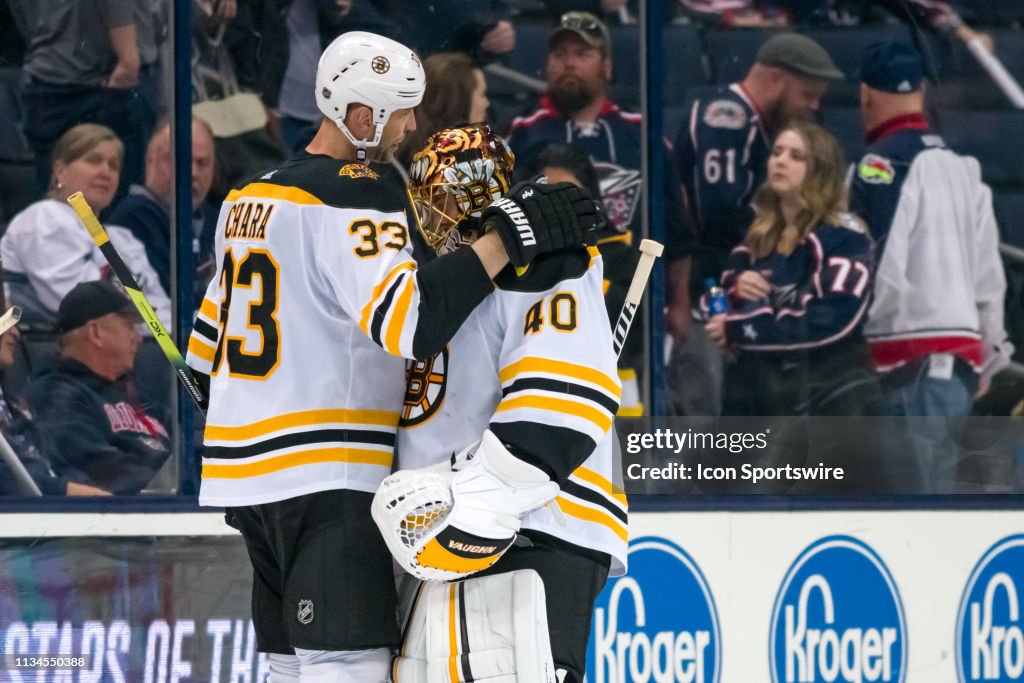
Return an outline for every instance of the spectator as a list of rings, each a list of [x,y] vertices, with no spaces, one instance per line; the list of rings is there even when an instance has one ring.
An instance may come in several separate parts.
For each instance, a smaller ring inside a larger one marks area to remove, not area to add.
[[[57,474],[119,494],[138,494],[152,479],[170,455],[170,439],[163,425],[134,400],[127,379],[133,368],[141,337],[135,326],[140,320],[131,301],[112,284],[105,281],[90,281],[77,284],[61,302],[58,317],[61,354],[56,366],[34,378],[27,389],[27,398],[40,430],[46,434],[49,444],[47,456]]]
[[[632,233],[621,233],[611,225],[607,225],[600,233],[597,246],[604,262],[604,297],[610,323],[614,325],[618,318],[639,259],[639,252],[632,244]],[[543,175],[551,182],[568,182],[587,188],[595,199],[601,198],[597,174],[593,164],[585,152],[568,144],[556,143],[544,148],[531,159],[528,170],[531,176]],[[634,417],[643,415],[644,407],[640,396],[637,371],[642,365],[644,352],[643,333],[636,325],[631,330],[618,362],[618,374],[623,388],[617,415]]]
[[[398,35],[392,36],[411,47],[423,57],[438,52],[466,52],[478,63],[484,63],[514,50],[516,42],[515,28],[507,18],[507,9],[501,0],[437,0],[411,3],[404,0],[376,0],[375,4],[385,17],[396,24]]]
[[[257,45],[259,69],[258,80],[266,105],[277,109],[281,120],[281,131],[285,150],[290,153],[303,149],[312,138],[322,117],[316,105],[314,78],[320,54],[334,38],[343,33],[356,30],[382,34],[395,33],[392,25],[379,15],[372,0],[265,0],[262,13],[257,17],[259,41],[245,41]]]
[[[641,175],[642,132],[640,115],[624,112],[606,96],[612,74],[611,42],[607,27],[593,15],[582,12],[566,13],[549,37],[546,72],[547,92],[534,113],[513,120],[508,142],[520,163],[530,167],[534,155],[551,143],[571,144],[589,155],[597,171],[604,204],[610,221],[620,234],[639,234],[642,214],[638,209],[643,179]],[[689,308],[689,255],[692,239],[684,221],[684,213],[674,166],[669,162],[665,172],[666,224],[664,238],[668,263],[669,301],[685,310]],[[686,335],[687,315],[667,319],[668,331],[679,339]]]
[[[36,156],[36,169],[40,195],[44,192],[49,178],[51,154],[55,144],[68,129],[82,122],[103,124],[113,129],[124,143],[124,183],[142,182],[144,145],[154,126],[156,115],[156,97],[149,66],[143,67],[134,17],[135,0],[12,0],[10,5],[14,18],[28,45],[23,68],[25,79],[23,93],[25,135]]]
[[[967,43],[979,36],[991,47],[991,38],[986,34],[976,32],[964,23],[954,5],[933,0],[825,0],[679,0],[684,11],[701,16],[719,16],[726,26],[756,26],[765,27],[795,25],[854,25],[864,23],[870,19],[869,12],[876,8],[882,8],[897,18],[914,26],[922,26],[939,35],[951,35]]]
[[[23,309],[23,322],[44,329],[52,329],[59,303],[75,285],[84,281],[110,277],[109,269],[103,256],[66,200],[72,194],[80,191],[97,215],[111,203],[118,184],[123,153],[122,143],[109,128],[93,124],[79,124],[65,133],[54,148],[51,185],[47,198],[34,203],[14,217],[0,241],[0,251],[11,301]],[[108,226],[107,230],[111,240],[165,325],[170,326],[171,303],[146,257],[145,248],[126,228]]]
[[[817,112],[828,81],[844,78],[824,49],[810,38],[795,34],[778,34],[765,42],[744,80],[720,89],[712,95],[695,99],[677,134],[674,150],[688,209],[699,236],[690,283],[695,305],[707,279],[719,279],[732,249],[741,243],[754,218],[753,195],[764,182],[772,137],[791,121],[810,119]],[[721,409],[722,355],[700,326],[695,326],[685,343],[676,336],[667,381],[673,413],[687,415],[718,415]],[[704,317],[698,306],[691,310],[681,308],[681,303],[673,302],[668,312],[670,330],[686,328],[676,319]]]
[[[147,147],[145,185],[132,185],[127,196],[116,205],[107,218],[109,223],[126,227],[145,247],[147,258],[155,271],[165,292],[170,291],[172,265],[170,255],[170,208],[173,202],[173,157],[171,151],[171,129],[169,121],[164,121],[157,129]],[[202,118],[193,117],[191,129],[191,182],[193,245],[193,263],[198,273],[203,263],[212,260],[213,233],[217,219],[216,214],[205,201],[213,181],[215,161],[213,131]],[[198,277],[194,285],[200,299],[206,287],[206,282]],[[204,273],[211,268],[202,268]]]
[[[721,281],[730,299],[730,313],[716,315],[706,324],[709,335],[720,345],[738,351],[737,362],[726,370],[725,414],[735,415],[861,415],[877,399],[868,350],[861,333],[870,294],[872,244],[858,218],[843,212],[845,201],[843,154],[832,135],[812,123],[794,123],[776,138],[768,164],[768,179],[755,200],[757,215],[743,244],[733,250]]]
[[[487,88],[484,73],[466,53],[449,52],[434,54],[425,59],[423,64],[427,85],[423,101],[415,110],[417,129],[409,134],[401,146],[397,157],[407,167],[413,155],[421,149],[430,135],[439,130],[469,123],[485,123],[490,104],[486,92]]]
[[[924,66],[918,53],[909,46],[888,41],[870,47],[861,70],[861,108],[868,144],[855,170],[851,191],[851,208],[864,217],[880,251],[874,293],[865,330],[877,370],[882,374],[885,413],[894,416],[962,416],[970,413],[973,396],[984,394],[993,374],[1008,364],[1013,348],[1003,327],[1003,304],[1006,284],[998,248],[999,239],[990,190],[982,181],[978,161],[950,151],[924,118]],[[950,492],[956,475],[956,450],[944,427],[916,419],[907,423],[920,492]]]
[[[11,400],[4,392],[0,390],[0,432],[37,486],[44,495],[92,496],[111,495],[106,491],[56,474],[41,453],[42,436],[24,406]],[[14,353],[21,335],[15,325],[0,336],[0,372],[8,370],[14,363]],[[25,493],[19,487],[9,465],[0,456],[0,495],[17,495]]]

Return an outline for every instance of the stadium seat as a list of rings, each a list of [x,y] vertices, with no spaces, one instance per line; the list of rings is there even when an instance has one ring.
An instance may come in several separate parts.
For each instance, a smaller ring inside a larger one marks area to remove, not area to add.
[[[1012,246],[1024,249],[1024,192],[999,192],[994,195],[994,208],[1000,231],[1002,241]]]
[[[666,28],[663,34],[664,70],[663,75],[665,87],[665,105],[681,104],[686,100],[688,91],[694,87],[707,84],[710,80],[705,65],[702,39],[697,28],[693,26],[672,26]]]
[[[853,163],[860,159],[864,144],[864,130],[859,107],[850,107],[828,106],[822,111],[821,124],[837,138],[843,150],[848,162]]]
[[[741,80],[750,68],[761,45],[773,33],[763,29],[725,29],[708,31],[705,38],[714,83],[726,84]]]
[[[509,56],[509,67],[535,78],[543,78],[547,47],[547,38],[551,30],[550,24],[546,22],[521,22],[516,24],[516,48]]]
[[[980,161],[984,180],[996,190],[1024,188],[1024,135],[1019,134],[1024,130],[1024,111],[978,111],[955,109],[938,109],[936,117],[937,127],[951,147],[956,151],[976,157]]]

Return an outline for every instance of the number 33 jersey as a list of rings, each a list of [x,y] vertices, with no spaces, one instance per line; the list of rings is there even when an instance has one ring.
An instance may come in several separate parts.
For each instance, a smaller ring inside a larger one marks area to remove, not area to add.
[[[620,395],[611,328],[602,295],[602,262],[595,249],[539,258],[524,278],[516,279],[507,268],[496,280],[499,289],[476,309],[442,352],[425,361],[410,361],[407,366],[407,388],[398,439],[399,466],[404,469],[425,467],[443,461],[479,440],[488,427],[513,454],[547,471],[560,485],[561,491],[555,502],[524,517],[523,528],[535,529],[571,543],[612,555],[614,574],[624,571],[628,538],[626,501],[613,453],[614,434],[611,430]]]
[[[205,432],[200,501],[203,505],[235,506],[260,504],[325,490],[345,488],[372,493],[391,469],[400,409],[405,389],[403,356],[410,358],[421,293],[409,243],[402,196],[389,189],[369,167],[306,154],[228,194],[217,224],[215,255],[222,261],[202,303],[189,344],[188,363],[210,377],[210,404]]]

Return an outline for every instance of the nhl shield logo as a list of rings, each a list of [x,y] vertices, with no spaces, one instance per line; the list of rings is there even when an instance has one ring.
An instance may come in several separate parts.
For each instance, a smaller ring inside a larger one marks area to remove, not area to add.
[[[310,624],[314,620],[313,601],[308,599],[303,599],[298,602],[297,619],[301,624],[306,625]]]

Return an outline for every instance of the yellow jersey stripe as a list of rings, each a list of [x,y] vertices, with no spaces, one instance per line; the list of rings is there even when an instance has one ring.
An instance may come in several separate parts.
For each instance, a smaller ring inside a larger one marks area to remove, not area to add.
[[[612,425],[612,418],[604,412],[596,408],[567,399],[533,395],[519,395],[514,398],[502,400],[495,412],[502,412],[515,409],[526,408],[544,410],[574,415],[592,422],[604,432],[608,432]]]
[[[586,521],[602,525],[609,529],[623,541],[628,543],[628,529],[617,519],[610,514],[603,511],[591,508],[568,500],[560,496],[555,499],[562,512],[569,516]]]
[[[628,505],[626,496],[623,490],[615,485],[606,478],[597,472],[581,466],[571,473],[571,475],[598,488],[615,500],[619,502],[624,506]]]
[[[454,583],[450,585],[449,604],[449,649],[450,653],[449,662],[449,674],[453,682],[463,680],[459,675],[457,663],[458,658],[457,645],[456,612],[456,587]]]
[[[535,373],[542,373],[562,375],[598,385],[619,399],[621,392],[618,382],[602,372],[589,367],[563,361],[528,356],[502,369],[499,374],[500,381],[503,385],[520,374]]]
[[[240,479],[265,475],[300,466],[315,464],[337,462],[356,464],[374,465],[391,468],[393,456],[390,451],[378,451],[363,449],[339,448],[326,448],[285,454],[257,462],[237,465],[214,464],[204,463],[202,467],[202,478],[207,479]]]
[[[189,339],[188,351],[204,361],[213,362],[216,351],[215,347],[207,345],[194,336]]]
[[[336,423],[350,423],[366,425],[376,425],[397,428],[399,417],[399,412],[371,410],[310,410],[274,416],[248,425],[230,426],[206,425],[205,437],[208,440],[239,441],[262,437],[284,429]]]
[[[620,417],[642,417],[644,414],[644,408],[643,404],[639,404],[631,407],[620,407],[616,414]]]
[[[219,317],[218,314],[218,305],[213,301],[204,297],[201,304],[200,309],[201,315],[217,323]]]
[[[248,184],[240,190],[232,190],[224,201],[231,202],[246,198],[260,199],[272,199],[288,201],[296,204],[311,205],[323,205],[322,201],[314,195],[304,190],[294,187],[289,187],[257,182]]]
[[[401,356],[400,341],[405,319],[412,300],[412,296],[415,288],[414,278],[408,277],[404,285],[393,312],[387,330],[385,341],[385,347],[391,355]]]
[[[369,299],[363,309],[359,325],[364,334],[369,335],[369,328],[370,318],[376,301],[397,276],[405,270],[411,270],[415,268],[415,262],[411,261],[406,261],[395,266],[381,282],[376,285]]]
[[[602,245],[621,242],[631,246],[633,240],[633,236],[631,232],[628,231],[622,234],[604,238],[598,239],[598,246]]]

